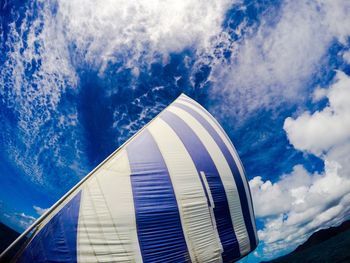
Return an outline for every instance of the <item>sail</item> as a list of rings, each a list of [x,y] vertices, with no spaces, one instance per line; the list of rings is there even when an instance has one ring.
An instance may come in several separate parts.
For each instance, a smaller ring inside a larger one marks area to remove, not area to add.
[[[67,195],[41,221],[25,246],[20,249],[13,261],[20,262],[210,262],[233,262],[246,255],[256,248],[258,242],[252,202],[248,183],[240,160],[229,138],[215,119],[201,106],[193,100],[182,94],[146,126],[103,162]]]

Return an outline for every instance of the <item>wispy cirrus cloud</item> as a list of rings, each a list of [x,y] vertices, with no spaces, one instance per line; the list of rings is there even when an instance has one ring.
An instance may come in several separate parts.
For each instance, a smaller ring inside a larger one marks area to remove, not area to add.
[[[74,105],[69,105],[62,111],[62,101],[67,91],[74,93],[78,83],[77,75],[70,61],[69,51],[65,40],[61,22],[56,20],[51,11],[50,2],[38,1],[37,2],[23,3],[23,9],[18,10],[14,9],[8,11],[15,17],[19,16],[17,21],[7,20],[6,34],[1,35],[3,63],[0,67],[0,83],[1,109],[5,109],[5,113],[0,117],[2,129],[3,153],[20,172],[26,175],[26,179],[46,187],[50,187],[50,176],[60,169],[68,173],[70,160],[64,156],[63,152],[70,152],[82,162],[84,158],[80,158],[79,140],[80,136],[77,126],[77,111]]]
[[[43,214],[47,211],[48,211],[48,208],[42,208],[38,206],[34,205],[33,208],[37,214],[41,216]]]
[[[18,168],[32,181],[46,187],[52,187],[52,180],[58,180],[60,184],[75,173],[75,181],[90,169],[88,160],[84,155],[84,128],[80,122],[79,101],[76,97],[82,87],[79,71],[97,71],[103,79],[104,70],[113,63],[113,76],[125,69],[131,72],[131,78],[138,78],[141,67],[147,67],[155,60],[165,64],[169,63],[169,53],[182,51],[183,49],[209,45],[211,38],[220,32],[225,13],[233,1],[224,0],[208,3],[196,0],[188,1],[158,1],[136,2],[112,0],[98,1],[73,0],[25,2],[22,10],[9,10],[13,15],[21,18],[16,21],[10,21],[6,28],[7,34],[0,34],[1,41],[6,49],[0,70],[0,86],[4,87],[0,92],[4,106],[15,116],[16,124],[12,126],[5,120],[3,130],[13,135],[5,137],[6,143],[5,152]],[[120,110],[116,104],[115,109],[110,109],[114,115],[112,125],[125,124],[122,130],[126,133],[133,125],[136,119],[122,118],[125,111]],[[148,112],[154,112],[154,105],[146,105],[140,102],[144,93],[137,97],[130,107],[144,107],[138,118],[142,124]],[[115,83],[108,83],[108,96],[114,96]],[[136,90],[136,84],[132,83],[128,88]],[[157,104],[155,112],[164,105]],[[60,169],[60,178],[54,174]],[[142,125],[136,125],[137,130]]]
[[[284,128],[290,142],[296,150],[315,155],[324,162],[324,171],[311,173],[301,164],[295,166],[292,172],[267,179],[257,176],[250,181],[257,216],[264,223],[258,234],[262,242],[260,248],[264,252],[256,254],[266,259],[291,250],[304,241],[316,230],[339,224],[349,216],[350,188],[349,145],[348,108],[350,104],[348,90],[348,76],[339,72],[334,80],[334,84],[327,88],[315,88],[315,81],[321,69],[326,72],[331,70],[327,56],[331,46],[336,42],[347,50],[350,31],[347,26],[350,22],[350,3],[346,1],[283,1],[278,12],[267,12],[261,15],[259,23],[245,34],[235,45],[231,45],[232,56],[230,61],[223,63],[216,63],[209,78],[212,83],[211,96],[219,101],[220,105],[213,105],[211,110],[223,119],[229,116],[236,116],[238,122],[247,119],[258,109],[273,109],[284,104],[301,106],[297,117],[285,119]],[[309,113],[305,111],[305,101],[311,100],[309,93],[314,89],[312,100],[315,103],[326,98],[330,104],[318,112]],[[349,63],[347,52],[335,54],[345,62]]]
[[[350,30],[348,26],[350,19],[349,15],[350,5],[349,1],[333,1],[329,0],[311,1],[288,1],[282,1],[281,6],[273,6],[260,16],[260,22],[249,30],[237,43],[231,46],[232,58],[227,64],[217,63],[213,68],[210,79],[213,83],[213,87],[210,91],[212,96],[223,102],[227,106],[224,110],[221,106],[217,108],[218,114],[235,114],[242,117],[261,107],[272,108],[285,102],[290,103],[299,103],[304,101],[313,79],[321,67],[327,67],[328,61],[324,60],[328,50],[334,41],[347,45],[347,38],[350,34]],[[275,8],[280,8],[276,13]]]

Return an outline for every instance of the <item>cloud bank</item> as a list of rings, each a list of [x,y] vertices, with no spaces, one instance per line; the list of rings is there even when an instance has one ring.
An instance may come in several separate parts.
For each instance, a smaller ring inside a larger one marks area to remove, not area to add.
[[[142,1],[108,0],[101,1],[93,0],[84,1],[78,0],[69,1],[63,0],[59,2],[59,11],[56,18],[64,22],[64,28],[69,42],[74,44],[82,57],[90,64],[99,66],[103,72],[108,63],[114,63],[123,60],[131,67],[137,67],[142,60],[152,61],[155,54],[167,56],[170,52],[180,52],[184,49],[188,48],[208,46],[211,38],[220,32],[225,12],[231,5],[232,1],[224,0],[209,2],[197,0],[183,1],[162,1],[158,0]]]
[[[301,165],[295,166],[292,173],[281,176],[277,182],[265,181],[259,176],[252,179],[249,183],[250,184],[255,205],[255,210],[258,217],[262,218],[265,224],[263,229],[259,231],[259,237],[265,244],[264,250],[265,256],[270,257],[279,252],[289,250],[306,240],[309,235],[321,228],[325,228],[339,224],[350,217],[350,118],[350,77],[341,72],[337,72],[334,84],[321,92],[330,103],[323,110],[312,113],[304,112],[295,119],[289,118],[285,119],[284,127],[291,144],[298,150],[311,153],[321,158],[325,164],[325,172],[311,174]],[[319,90],[315,90],[316,94],[320,94]],[[316,95],[319,100],[323,96]]]

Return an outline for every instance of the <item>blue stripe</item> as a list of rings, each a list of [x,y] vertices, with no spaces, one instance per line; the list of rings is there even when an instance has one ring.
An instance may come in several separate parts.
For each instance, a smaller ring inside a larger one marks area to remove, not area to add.
[[[78,220],[80,204],[81,192],[80,192],[72,199],[48,222],[32,240],[19,257],[17,262],[21,263],[44,262],[77,262],[77,232]]]
[[[240,256],[239,246],[234,231],[228,204],[227,198],[224,187],[216,167],[207,150],[193,130],[180,118],[175,114],[166,110],[160,116],[160,118],[167,122],[177,134],[182,141],[190,155],[196,167],[198,172],[203,171],[205,174],[213,199],[215,207],[214,208],[214,214],[220,239],[223,249],[222,257],[224,262],[231,262],[235,259],[239,258]]]
[[[135,209],[138,238],[141,252],[144,263],[157,262],[191,262],[183,232],[177,202],[169,173],[160,151],[150,132],[146,129],[127,146],[127,151],[131,169],[131,180]]]
[[[224,130],[220,124],[218,124],[218,122],[205,108],[195,101],[189,98],[185,97],[181,97],[177,99],[188,103],[189,103],[204,113],[208,117],[213,120],[213,121],[221,131],[229,142],[231,142],[230,138],[229,138]]]
[[[195,101],[187,97],[179,97],[178,100],[189,103],[204,113],[208,117],[213,120],[213,121],[221,131],[222,133],[231,144],[232,146],[232,148],[234,148],[232,144],[231,140],[228,136],[225,131],[215,118],[208,112],[205,108]],[[249,191],[249,195],[250,193],[250,190],[248,186]],[[251,199],[251,195],[250,195],[250,199]]]
[[[245,224],[249,237],[251,250],[255,249],[256,245],[255,232],[254,233],[253,223],[251,220],[249,208],[248,201],[244,185],[237,166],[229,150],[226,145],[222,139],[209,122],[197,112],[191,108],[185,105],[178,103],[174,103],[173,105],[180,108],[184,110],[190,114],[207,130],[214,140],[219,147],[225,157],[226,160],[229,165],[235,181],[239,195]]]

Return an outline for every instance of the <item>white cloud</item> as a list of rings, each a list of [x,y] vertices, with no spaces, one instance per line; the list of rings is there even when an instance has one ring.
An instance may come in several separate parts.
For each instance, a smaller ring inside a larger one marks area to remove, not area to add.
[[[220,32],[223,19],[226,11],[233,1],[225,0],[208,2],[199,0],[181,1],[160,0],[138,1],[116,0],[106,0],[102,1],[94,0],[83,1],[79,0],[61,0],[59,4],[59,12],[57,18],[65,22],[64,26],[69,42],[75,43],[81,53],[88,62],[101,66],[102,72],[108,62],[114,62],[120,58],[132,68],[138,65],[141,57],[145,56],[152,60],[155,52],[166,56],[169,52],[178,52],[188,47],[205,46],[209,44],[210,38]]]
[[[8,155],[10,160],[14,162],[17,167],[30,177],[33,181],[46,184],[50,181],[44,171],[42,160],[48,157],[47,151],[52,151],[59,160],[59,153],[65,146],[57,142],[63,137],[72,139],[68,147],[75,145],[77,138],[73,132],[69,130],[69,136],[64,136],[71,125],[57,122],[58,108],[62,95],[67,90],[76,88],[78,80],[75,71],[71,65],[68,49],[68,44],[65,40],[64,35],[60,21],[56,21],[55,17],[51,15],[50,7],[44,0],[33,3],[28,3],[28,8],[23,15],[23,19],[10,23],[7,34],[7,39],[0,39],[8,51],[4,55],[5,61],[0,70],[0,92],[5,106],[13,112],[17,122],[14,128],[9,121],[3,123],[3,130],[9,129],[2,134],[12,134],[5,137],[6,143],[4,149]],[[76,114],[76,109],[66,107],[66,112],[60,115],[66,118]],[[12,10],[14,17],[17,11]],[[47,136],[40,136],[43,132]]]
[[[313,94],[312,99],[313,102],[317,102],[326,97],[327,95],[327,89],[322,88],[318,87],[314,90]]]
[[[288,0],[283,2],[278,17],[275,12],[266,12],[261,21],[256,31],[251,32],[240,42],[236,45],[232,45],[232,51],[234,55],[231,62],[226,65],[219,64],[214,67],[211,79],[215,87],[210,91],[213,97],[219,97],[224,100],[227,107],[224,112],[221,106],[217,111],[225,114],[225,111],[243,116],[260,107],[273,107],[285,102],[299,102],[304,100],[309,82],[322,64],[321,63],[333,40],[343,41],[350,33],[350,18],[349,14],[350,1],[317,0],[313,1]]]
[[[83,153],[82,136],[77,117],[78,111],[76,103],[68,103],[62,111],[62,98],[66,92],[76,93],[80,82],[77,70],[89,68],[103,74],[105,68],[111,63],[119,63],[125,68],[131,69],[134,78],[138,78],[142,66],[148,67],[153,60],[163,58],[166,64],[169,52],[181,51],[185,48],[209,45],[211,37],[220,32],[225,12],[233,2],[229,0],[209,2],[200,0],[182,1],[157,0],[143,1],[110,0],[96,1],[67,0],[40,1],[27,3],[23,19],[10,24],[6,36],[0,33],[0,41],[7,49],[4,65],[0,69],[0,94],[4,99],[5,106],[14,112],[18,122],[15,133],[13,127],[9,127],[7,132],[13,135],[6,138],[6,151],[10,160],[14,160],[16,166],[29,176],[32,181],[50,187],[55,169],[48,162],[55,160],[54,164],[66,170],[72,167],[74,171],[67,171],[66,175],[79,171],[79,177],[85,174],[81,167],[90,167]],[[144,115],[153,108],[149,107],[144,110]],[[14,18],[19,10],[12,10]],[[80,163],[80,168],[76,169],[75,162]],[[66,158],[66,152],[73,154]],[[108,93],[113,94],[113,86]],[[133,126],[132,120],[128,125]]]
[[[302,166],[296,166],[291,174],[283,176],[280,180],[273,184],[268,181],[264,182],[258,177],[261,182],[256,186],[257,177],[250,181],[251,188],[254,201],[254,205],[257,217],[262,217],[264,224],[264,228],[258,231],[259,238],[264,242],[264,253],[266,257],[271,257],[278,253],[285,252],[294,248],[306,240],[308,236],[319,229],[337,225],[350,216],[350,176],[345,177],[339,173],[339,166],[336,162],[330,163],[326,162],[326,168],[324,173],[320,174],[308,174]],[[277,196],[274,189],[278,189]]]
[[[34,204],[33,208],[36,212],[37,214],[41,216],[43,214],[49,209],[47,208],[45,208],[45,209],[38,206],[35,206]]]
[[[256,177],[249,182],[252,192],[256,213],[264,222],[264,228],[259,231],[259,238],[265,243],[264,250],[266,257],[271,257],[282,251],[288,251],[306,240],[308,236],[319,229],[337,225],[350,217],[350,124],[349,120],[350,110],[350,77],[338,71],[334,84],[324,91],[329,101],[329,105],[322,110],[314,113],[303,113],[295,119],[287,118],[284,127],[290,141],[296,149],[312,153],[323,159],[325,167],[324,172],[311,174],[307,172],[303,166],[299,165],[295,166],[292,173],[282,176],[274,183],[268,181],[263,181],[261,177]]]
[[[287,176],[283,176],[278,183],[273,183],[268,180],[264,182],[260,176],[255,177],[249,182],[253,197],[255,210],[257,217],[261,217],[274,216],[286,212],[290,210],[293,204],[298,205],[301,201],[302,195],[305,190],[303,187],[307,187],[310,183],[310,179],[308,174],[306,170],[301,166],[296,166],[293,171],[291,175]]]
[[[11,215],[13,221],[15,221],[17,223],[18,227],[23,229],[24,230],[28,228],[29,226],[33,224],[36,219],[35,217],[28,215],[22,212],[23,213],[16,213],[13,215]]]
[[[341,72],[337,72],[337,80],[326,92],[329,102],[329,106],[320,111],[313,113],[306,112],[297,118],[296,119],[288,118],[285,120],[284,127],[291,143],[296,148],[303,151],[307,151],[319,156],[321,156],[323,152],[327,152],[331,148],[350,140],[350,77]]]
[[[4,223],[17,231],[21,232],[28,228],[36,219],[36,217],[28,214],[24,212],[16,210],[14,210],[3,202],[4,201],[0,201],[0,221]]]
[[[55,110],[60,100],[61,95],[67,88],[76,86],[77,82],[77,78],[75,71],[70,63],[67,43],[64,38],[64,34],[59,22],[52,17],[49,11],[50,7],[41,3],[38,5],[41,12],[39,16],[33,19],[33,16],[36,10],[35,5],[30,5],[19,28],[14,21],[9,26],[8,38],[4,44],[10,51],[5,54],[6,58],[4,65],[1,68],[0,83],[3,88],[0,91],[3,96],[7,98],[6,104],[10,108],[14,108],[20,115],[20,124],[23,129],[28,129],[33,132],[36,131],[37,126],[47,121]],[[37,108],[43,109],[39,114]]]
[[[344,52],[343,56],[343,60],[344,59],[346,63],[350,64],[350,51],[346,51],[348,52]]]

